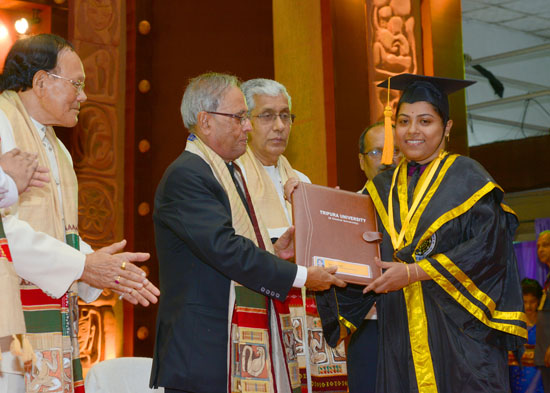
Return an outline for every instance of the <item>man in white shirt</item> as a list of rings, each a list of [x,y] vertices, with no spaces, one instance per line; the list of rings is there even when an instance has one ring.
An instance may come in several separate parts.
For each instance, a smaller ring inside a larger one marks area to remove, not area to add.
[[[52,182],[38,192],[32,190],[24,194],[14,206],[3,211],[2,218],[16,272],[23,279],[22,290],[29,290],[29,310],[41,305],[39,292],[44,290],[47,304],[57,304],[63,326],[76,326],[75,321],[68,321],[66,309],[77,305],[72,295],[77,293],[74,281],[78,283],[79,297],[88,302],[95,300],[104,288],[111,288],[133,304],[140,303],[145,306],[157,301],[158,289],[144,277],[144,273],[130,262],[147,260],[150,255],[143,253],[119,252],[125,247],[125,241],[113,244],[95,252],[77,236],[77,186],[71,158],[65,147],[55,136],[52,126],[75,127],[80,106],[87,98],[83,90],[85,76],[82,63],[71,44],[56,35],[42,34],[18,40],[8,54],[0,80],[0,135],[2,154],[16,147],[38,154],[41,165],[49,168]],[[40,363],[27,374],[26,389],[38,391],[49,384],[62,384],[67,388],[63,391],[78,391],[82,385],[78,359],[78,348],[75,329],[70,328],[63,331],[63,337],[68,336],[62,347],[40,348],[33,344]],[[3,359],[0,365],[0,392],[22,392],[25,388],[22,379],[23,367],[7,352],[2,352]],[[70,376],[69,381],[61,375],[52,376],[45,359],[48,355],[57,359],[60,370]],[[15,385],[4,384],[9,374],[16,379]],[[39,381],[35,372],[45,372],[48,378]],[[69,351],[73,362],[62,362],[63,358]],[[34,332],[29,335],[31,340],[42,335]],[[45,327],[38,322],[37,327]],[[68,245],[70,238],[73,246]]]
[[[258,214],[266,226],[273,241],[280,237],[292,224],[291,204],[284,199],[284,185],[289,179],[312,183],[307,176],[293,168],[283,154],[287,147],[295,115],[291,113],[291,98],[284,85],[274,80],[259,78],[245,81],[241,87],[245,95],[252,126],[249,136],[247,152],[237,160],[244,172],[249,188],[252,201]],[[296,345],[297,360],[299,365],[302,386],[309,392],[324,391],[325,386],[333,386],[332,392],[347,392],[347,378],[344,343],[335,350],[328,347],[323,337],[320,325],[320,320],[315,310],[315,299],[313,293],[307,294],[308,314],[304,315],[303,294],[300,289],[295,288],[291,290],[285,305],[289,308],[292,320]]]

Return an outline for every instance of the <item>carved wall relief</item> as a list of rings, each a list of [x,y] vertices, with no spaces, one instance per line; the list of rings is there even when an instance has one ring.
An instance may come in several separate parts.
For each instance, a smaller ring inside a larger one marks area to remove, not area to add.
[[[122,17],[120,11],[123,5],[120,0],[75,0],[75,9],[74,16],[75,24],[74,39],[82,41],[113,46],[117,47],[121,40],[121,27]]]
[[[117,163],[114,139],[114,132],[117,127],[117,118],[114,108],[91,103],[85,103],[82,107],[79,117],[79,122],[77,126],[77,131],[73,135],[73,159],[76,170],[78,174],[88,174],[101,172],[103,176],[107,174],[114,176],[117,169]]]
[[[371,91],[376,93],[369,96],[375,99],[371,103],[374,107],[375,120],[381,118],[387,99],[387,90],[376,88],[376,85],[389,77],[403,73],[418,73],[417,56],[417,41],[415,37],[415,19],[412,12],[411,0],[374,0],[366,2],[368,23],[370,32],[368,39],[368,46],[371,50],[370,58],[372,65],[370,70]],[[396,104],[399,94],[395,92],[390,92],[392,106]]]
[[[73,0],[70,4],[71,31],[70,38],[83,63],[86,76],[86,93],[89,99],[82,104],[78,124],[71,140],[71,152],[79,181],[79,233],[95,250],[122,238],[123,216],[122,208],[124,169],[124,93],[124,77],[125,39],[124,2],[120,0]],[[122,340],[123,316],[122,307],[115,293],[105,290],[98,300],[91,304],[80,304],[79,339],[84,372],[97,362],[122,355]]]

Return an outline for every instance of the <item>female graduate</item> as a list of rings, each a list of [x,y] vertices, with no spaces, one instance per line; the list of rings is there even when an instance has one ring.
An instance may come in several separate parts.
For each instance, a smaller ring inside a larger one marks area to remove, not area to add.
[[[377,392],[432,392],[449,393],[510,392],[506,351],[518,349],[527,337],[526,322],[512,241],[517,221],[512,211],[502,203],[503,191],[479,163],[467,157],[448,153],[445,148],[452,126],[447,95],[472,83],[467,81],[402,74],[378,85],[404,91],[397,105],[395,132],[396,144],[404,156],[397,168],[382,173],[369,183],[368,191],[373,200],[380,219],[383,238],[381,253],[383,262],[376,261],[385,271],[380,277],[365,288],[365,293],[372,291],[381,294],[377,300],[379,324],[379,359],[377,377]]]

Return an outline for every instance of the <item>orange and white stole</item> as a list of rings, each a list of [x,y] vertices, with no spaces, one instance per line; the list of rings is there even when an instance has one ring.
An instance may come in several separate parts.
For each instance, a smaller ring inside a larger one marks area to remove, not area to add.
[[[298,364],[292,357],[293,345],[293,333],[290,315],[280,312],[282,303],[274,301],[231,280],[229,297],[228,350],[228,392],[236,392],[298,393],[300,387]],[[241,199],[224,160],[206,145],[196,135],[191,134],[187,142],[186,151],[199,155],[211,168],[216,178],[225,190],[229,198],[232,215],[232,223],[236,234],[251,239],[257,246],[259,242],[251,220]],[[262,222],[261,217],[257,216],[261,237],[267,251],[275,253],[266,229]]]

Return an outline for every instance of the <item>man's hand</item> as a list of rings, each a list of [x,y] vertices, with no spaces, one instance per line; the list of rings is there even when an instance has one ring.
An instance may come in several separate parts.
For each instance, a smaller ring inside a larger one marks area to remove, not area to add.
[[[145,272],[130,262],[140,262],[148,260],[150,256],[148,253],[136,253],[128,252],[116,253],[123,249],[126,244],[125,240],[100,249],[93,253],[87,255],[84,270],[80,280],[94,287],[102,289],[109,288],[120,294],[123,294],[125,299],[134,304],[140,303],[144,306],[148,306],[149,302],[156,303],[160,292],[156,287],[145,278]]]
[[[25,191],[31,182],[38,167],[37,153],[29,153],[23,152],[16,148],[0,156],[0,165],[6,174],[8,174],[14,181],[17,187],[18,193],[20,194]]]
[[[347,284],[342,280],[333,275],[337,272],[337,267],[333,266],[334,267],[325,268],[317,266],[311,266],[307,268],[307,279],[305,285],[308,289],[316,291],[321,291],[329,289],[333,285],[341,287],[345,287]]]
[[[44,167],[39,165],[34,172],[28,186],[25,191],[27,190],[31,187],[42,187],[47,183],[50,181],[49,170],[47,167]]]
[[[293,235],[295,230],[294,226],[290,226],[284,234],[274,243],[274,247],[275,253],[278,257],[287,260],[292,258],[295,256]]]
[[[292,177],[287,180],[287,181],[284,186],[284,199],[288,201],[289,202],[291,202],[291,195],[300,182],[297,178]]]

